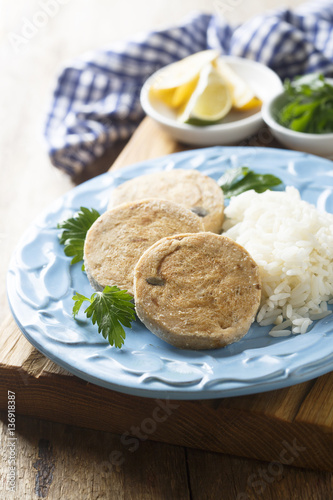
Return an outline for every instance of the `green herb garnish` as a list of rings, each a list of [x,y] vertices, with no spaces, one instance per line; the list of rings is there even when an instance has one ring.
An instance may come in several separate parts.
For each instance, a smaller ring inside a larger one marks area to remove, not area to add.
[[[131,329],[131,322],[135,320],[134,305],[132,301],[133,297],[125,290],[121,290],[116,286],[106,286],[102,292],[94,292],[90,298],[78,293],[73,296],[75,303],[73,307],[73,314],[74,318],[78,313],[84,301],[88,301],[90,304],[85,311],[87,318],[91,318],[93,324],[97,323],[98,327],[98,333],[102,333],[103,337],[109,341],[110,345],[119,348],[123,345],[126,334],[122,325]]]
[[[259,193],[261,193],[269,189],[282,183],[281,179],[271,174],[258,174],[248,168],[243,166],[227,170],[223,176],[218,181],[219,184],[223,191],[225,197],[228,198],[238,195],[248,190],[254,190]]]
[[[94,209],[88,209],[84,207],[80,207],[80,210],[77,215],[58,224],[57,228],[64,229],[60,238],[60,243],[65,246],[64,251],[67,256],[74,256],[70,264],[74,264],[83,260],[84,243],[87,232],[95,221],[100,216],[99,212]],[[85,269],[83,265],[81,269]]]
[[[333,132],[333,86],[327,82],[322,74],[311,74],[296,78],[292,81],[286,79],[284,86],[287,97],[287,103],[275,112],[275,117],[281,125],[295,131],[309,133],[320,134]]]

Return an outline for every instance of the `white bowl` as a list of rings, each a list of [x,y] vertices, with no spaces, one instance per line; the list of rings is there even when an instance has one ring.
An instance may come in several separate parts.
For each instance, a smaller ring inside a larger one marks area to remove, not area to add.
[[[209,126],[195,126],[181,123],[176,120],[176,112],[156,98],[149,95],[149,89],[159,73],[163,68],[148,78],[142,88],[140,97],[142,106],[146,114],[152,118],[168,131],[172,137],[181,142],[193,145],[208,146],[217,145],[234,144],[256,133],[263,123],[261,113],[261,111],[249,111],[245,112],[231,111],[225,118],[223,123]],[[283,86],[280,79],[277,74],[263,64],[250,60],[242,58],[230,56],[220,56],[237,74],[247,82],[257,96],[264,102],[282,91]]]
[[[281,92],[280,94],[265,102],[262,107],[262,115],[265,122],[269,127],[274,137],[284,145],[292,149],[326,157],[333,157],[333,133],[319,134],[306,133],[302,132],[297,132],[280,125],[276,120],[276,110],[282,107],[287,98],[286,92]],[[333,80],[327,79],[332,84]]]

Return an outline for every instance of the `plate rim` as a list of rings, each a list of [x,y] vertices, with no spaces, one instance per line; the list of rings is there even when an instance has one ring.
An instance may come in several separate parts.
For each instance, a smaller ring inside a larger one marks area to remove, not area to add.
[[[105,176],[117,177],[128,170],[159,161],[167,160],[186,154],[194,154],[207,153],[211,151],[223,153],[223,151],[240,150],[263,150],[284,155],[311,157],[318,161],[332,165],[330,160],[306,153],[292,151],[284,149],[268,148],[256,148],[245,146],[213,146],[215,147],[193,149],[162,156],[156,159],[149,159],[135,163],[114,171],[110,171],[95,177],[71,189],[52,202],[35,218],[22,235],[12,255],[7,276],[7,297],[12,314],[22,333],[33,346],[54,362],[80,378],[106,388],[127,394],[145,397],[164,397],[182,400],[198,400],[231,397],[265,392],[291,386],[317,377],[327,373],[333,369],[332,363],[329,359],[318,369],[303,373],[297,377],[297,382],[288,372],[286,377],[275,381],[270,378],[266,381],[260,381],[260,383],[246,384],[238,388],[223,390],[188,391],[185,386],[171,386],[161,389],[152,389],[148,386],[138,387],[126,386],[101,379],[78,369],[57,356],[35,340],[26,330],[15,311],[11,298],[11,271],[13,261],[28,231],[48,214],[51,208],[67,197],[75,190],[81,190],[92,182]]]

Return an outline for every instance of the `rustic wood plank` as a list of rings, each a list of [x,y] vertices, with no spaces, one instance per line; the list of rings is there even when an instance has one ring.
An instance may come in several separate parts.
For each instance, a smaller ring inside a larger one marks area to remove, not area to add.
[[[280,419],[291,422],[295,419],[300,407],[310,391],[315,382],[313,380],[278,390],[234,398],[227,398],[220,400],[219,405],[220,410],[229,408],[247,411],[250,413],[258,413],[266,416]],[[331,377],[333,381],[333,373]]]
[[[4,369],[0,367],[0,378],[3,389],[0,393],[0,409],[5,409],[7,404],[7,390],[15,391],[16,395],[16,409],[18,414],[30,415],[50,420],[99,430],[110,431],[120,435],[129,434],[140,440],[145,439],[264,460],[274,460],[281,450],[281,443],[287,442],[290,446],[299,445],[302,449],[291,465],[324,470],[333,470],[333,438],[318,426],[310,425],[306,422],[293,422],[258,413],[249,412],[245,409],[220,408],[194,401],[173,401],[131,396],[105,389],[72,376],[45,374],[37,379],[20,369]]]
[[[220,454],[210,453],[203,453],[198,450],[187,449],[187,457],[189,472],[190,486],[193,500],[213,500],[218,499],[229,500],[296,500],[300,499],[309,500],[321,500],[331,498],[333,494],[332,474],[326,472],[316,472],[299,469],[291,468],[277,460],[272,462],[252,461]],[[292,461],[293,455],[289,453],[288,458]],[[282,445],[281,452],[284,449]]]
[[[13,317],[10,314],[0,326],[0,343],[1,347],[0,352],[0,367],[11,367],[14,369],[20,369],[22,373],[26,373],[38,378],[43,373],[52,374],[70,374],[58,365],[57,365],[43,355],[28,342],[18,327]],[[0,390],[1,388],[1,381],[0,383]]]
[[[333,373],[329,373],[315,380],[310,392],[305,399],[299,410],[295,419],[296,422],[308,423],[315,427],[319,427],[329,434],[331,437],[333,434],[333,406],[332,402],[333,386]]]
[[[1,347],[0,354],[0,364],[6,366],[21,366],[21,364],[26,358],[26,352],[30,353],[34,347],[26,341],[16,323],[10,314],[1,325],[0,330]]]
[[[132,451],[120,443],[118,437],[108,432],[93,431],[26,417],[17,417],[17,429],[16,460],[17,474],[15,495],[10,492],[6,493],[7,469],[6,460],[2,464],[1,475],[4,481],[0,485],[0,497],[4,499],[30,500],[35,498],[62,499],[118,499],[122,500],[153,499],[190,499],[187,481],[185,449],[165,444],[142,441],[136,449]],[[8,430],[5,422],[6,416],[1,414],[0,434],[1,442],[6,443],[8,436]]]
[[[115,170],[134,163],[151,159],[173,153],[173,152],[182,151],[189,148],[182,146],[171,138],[169,134],[150,118],[146,117],[131,137],[129,147],[124,148],[110,168],[110,169]]]
[[[279,461],[279,457],[273,462],[250,461],[230,456],[188,449],[185,457],[183,448],[146,441],[142,441],[137,449],[130,451],[129,447],[122,444],[118,437],[111,433],[82,429],[69,425],[58,424],[19,415],[17,419],[17,487],[15,497],[5,493],[7,469],[6,460],[2,461],[1,469],[0,498],[14,498],[18,500],[44,498],[57,500],[61,498],[124,499],[165,499],[222,500],[251,500],[263,498],[269,500],[304,499],[321,500],[331,498],[333,491],[332,475],[324,472],[314,472],[291,468]],[[6,443],[8,433],[6,416],[3,412],[0,416],[0,443]],[[288,462],[296,455],[288,452]],[[185,462],[188,468],[189,488],[187,480]]]

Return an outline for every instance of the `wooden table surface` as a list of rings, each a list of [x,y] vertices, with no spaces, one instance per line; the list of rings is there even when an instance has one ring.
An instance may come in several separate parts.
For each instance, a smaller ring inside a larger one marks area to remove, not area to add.
[[[87,50],[98,47],[136,32],[178,21],[185,14],[195,9],[225,14],[231,22],[238,23],[266,8],[279,6],[279,0],[241,2],[227,0],[211,2],[200,0],[166,0],[141,2],[113,0],[59,0],[57,10],[42,27],[35,31],[27,42],[18,47],[13,41],[16,35],[21,36],[23,27],[40,11],[42,1],[26,0],[3,0],[0,6],[1,73],[0,86],[1,131],[0,138],[0,321],[10,313],[6,299],[5,276],[11,254],[21,234],[34,218],[53,200],[74,186],[74,182],[50,164],[42,138],[43,121],[56,73],[64,62]],[[240,458],[143,440],[133,454],[123,448],[122,463],[116,465],[109,459],[113,451],[119,449],[119,436],[111,433],[85,429],[16,415],[16,492],[7,490],[10,451],[7,413],[1,413],[0,430],[2,455],[0,473],[0,499],[7,499],[114,499],[235,499],[239,500],[256,499],[308,499],[325,500],[333,497],[333,476],[330,472],[313,471]],[[107,169],[120,152],[123,144],[108,151],[83,177],[88,178]],[[293,6],[302,2],[294,0],[283,4]]]

